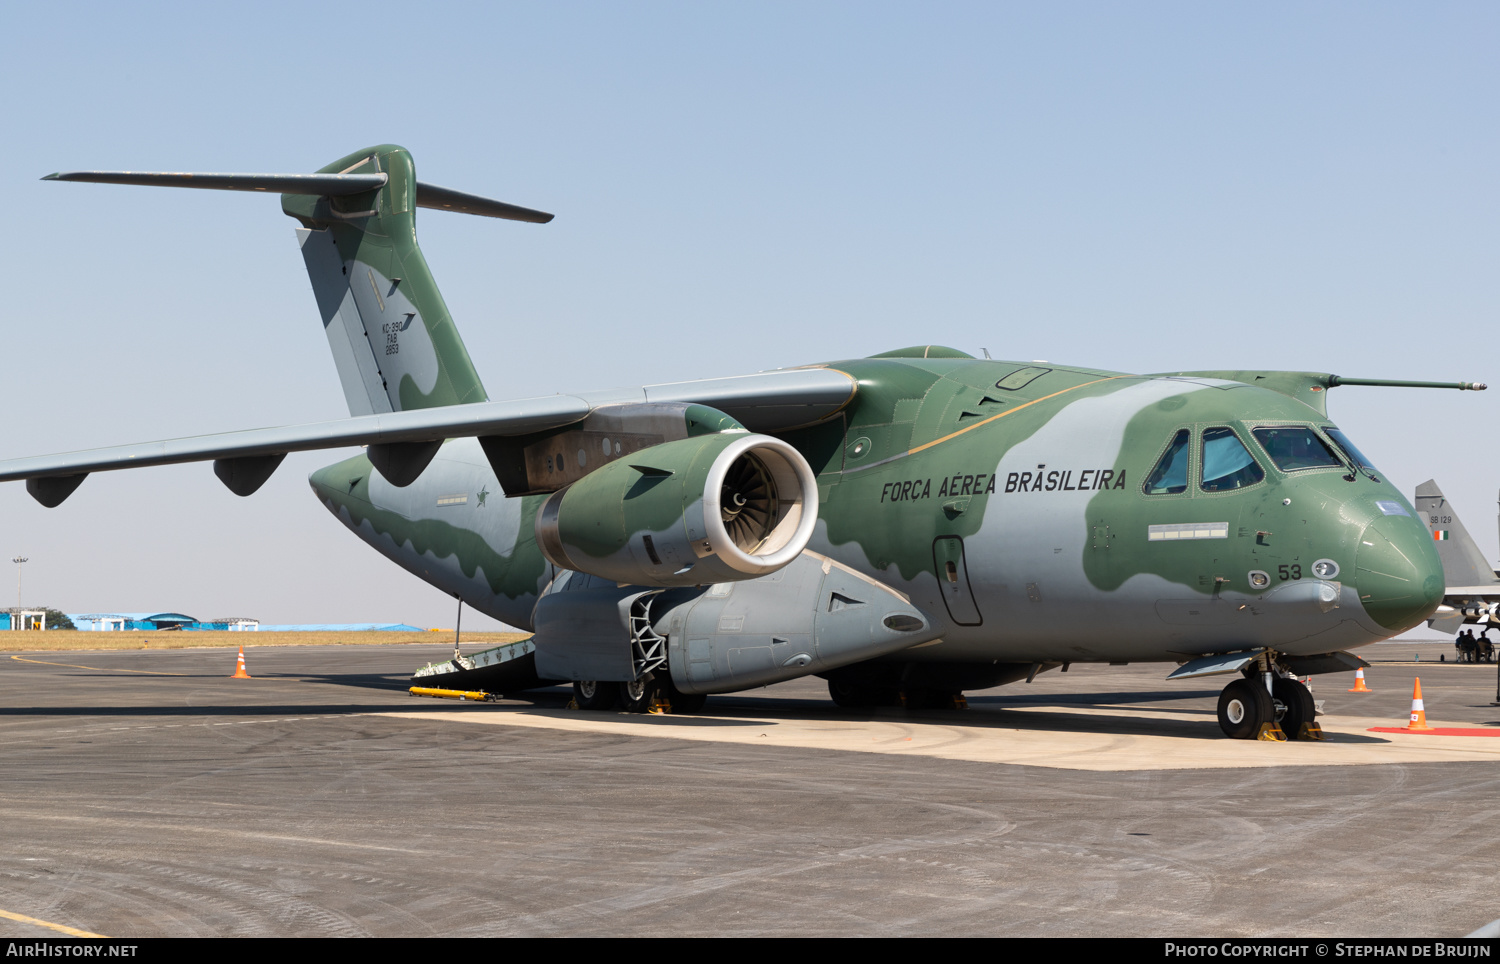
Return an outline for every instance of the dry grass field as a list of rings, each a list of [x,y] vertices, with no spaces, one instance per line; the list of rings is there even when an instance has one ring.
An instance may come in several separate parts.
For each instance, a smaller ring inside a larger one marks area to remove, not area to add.
[[[453,641],[453,630],[414,632],[380,631],[345,632],[333,631],[289,632],[191,631],[129,631],[107,632],[55,630],[41,631],[0,631],[0,652],[41,652],[214,648],[332,645],[430,644]],[[465,652],[525,639],[530,633],[472,633],[464,632],[461,639]]]

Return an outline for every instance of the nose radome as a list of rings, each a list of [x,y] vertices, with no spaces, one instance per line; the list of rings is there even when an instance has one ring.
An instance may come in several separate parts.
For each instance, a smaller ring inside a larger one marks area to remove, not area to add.
[[[1445,589],[1442,565],[1428,533],[1412,517],[1390,516],[1377,519],[1364,529],[1356,554],[1356,584],[1360,600],[1370,617],[1393,634],[1403,632],[1423,622],[1440,605]]]

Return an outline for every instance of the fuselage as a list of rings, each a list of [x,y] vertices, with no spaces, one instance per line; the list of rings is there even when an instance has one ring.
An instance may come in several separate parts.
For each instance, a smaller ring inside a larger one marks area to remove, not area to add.
[[[1141,376],[1034,363],[951,358],[880,357],[828,364],[856,379],[859,390],[845,410],[815,426],[775,434],[797,447],[817,473],[820,509],[811,548],[906,594],[941,629],[941,639],[902,653],[903,660],[1006,662],[1175,660],[1264,646],[1293,655],[1331,652],[1383,639],[1419,624],[1442,600],[1442,569],[1427,532],[1402,494],[1328,433],[1335,424],[1314,408],[1279,392],[1233,381],[1187,377]],[[397,489],[361,455],[319,470],[309,480],[321,500],[360,537],[413,573],[498,620],[529,629],[538,596],[558,574],[535,545],[534,519],[544,496],[505,497],[477,440],[449,440],[416,483]]]

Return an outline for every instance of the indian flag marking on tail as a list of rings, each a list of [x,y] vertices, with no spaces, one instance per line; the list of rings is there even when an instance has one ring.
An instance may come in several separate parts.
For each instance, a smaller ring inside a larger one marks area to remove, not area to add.
[[[1446,541],[1450,540],[1450,530],[1433,530],[1433,536],[1435,541]]]

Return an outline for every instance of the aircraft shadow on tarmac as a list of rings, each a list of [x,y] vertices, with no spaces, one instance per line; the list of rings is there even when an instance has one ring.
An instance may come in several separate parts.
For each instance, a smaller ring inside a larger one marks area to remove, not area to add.
[[[265,680],[299,682],[398,692],[404,692],[412,685],[409,677],[403,674],[352,673],[342,674],[280,673],[261,673],[256,678]]]
[[[966,698],[971,705],[1050,705],[1095,706],[1142,703],[1171,702],[1193,699],[1217,700],[1219,690],[1186,691],[1174,689],[1165,691],[1082,692],[1078,693],[1025,695],[999,694],[988,696],[971,696]],[[1188,712],[1198,712],[1195,710],[1165,708],[1169,711]]]
[[[634,723],[686,729],[775,725],[779,722],[876,722],[900,725],[955,726],[982,730],[1064,732],[1127,736],[1161,736],[1182,739],[1224,739],[1210,709],[1181,706],[1146,706],[1150,704],[1215,698],[1216,692],[1169,690],[1020,695],[1014,694],[969,697],[969,710],[906,710],[893,706],[854,712],[833,707],[826,699],[762,696],[759,691],[713,696],[699,714],[667,716],[581,711],[579,716],[606,719],[624,716]],[[0,707],[0,717],[80,718],[89,716],[195,718],[313,716],[399,713],[448,713],[456,709],[482,713],[531,712],[551,713],[565,708],[573,694],[569,687],[551,687],[503,696],[503,702],[486,704],[429,699],[404,699],[379,702],[250,704],[105,706],[69,704]],[[256,677],[265,681],[300,682],[401,694],[410,683],[405,676],[396,674],[270,674]],[[1365,734],[1329,734],[1330,740],[1343,743],[1386,743],[1387,739]],[[1131,715],[1128,707],[1177,715],[1181,718]],[[176,679],[217,679],[221,674],[161,674]],[[117,673],[89,674],[119,680]]]
[[[702,712],[694,715],[645,716],[608,711],[580,711],[580,718],[609,719],[621,715],[633,717],[631,722],[686,729],[776,725],[780,722],[874,722],[901,725],[952,726],[983,730],[1091,733],[1103,735],[1162,736],[1180,739],[1225,740],[1212,710],[1183,707],[1150,707],[1150,712],[1181,714],[1180,719],[1139,716],[1107,711],[1132,705],[1218,697],[1216,691],[1173,690],[1055,695],[970,697],[968,710],[905,710],[896,706],[854,711],[832,707],[827,700],[735,694],[713,695]],[[494,711],[548,711],[562,707],[572,692],[561,689],[515,694],[515,699],[533,706],[515,705],[494,707]],[[1374,735],[1329,733],[1329,742],[1381,744],[1391,741]],[[1053,710],[1019,709],[1020,706],[1049,707]],[[1073,708],[1106,712],[1071,712]]]
[[[879,722],[900,725],[954,726],[981,730],[1091,733],[1118,736],[1160,736],[1180,739],[1213,740],[1225,739],[1212,717],[1172,719],[1123,715],[1036,711],[1017,712],[991,707],[980,711],[905,711],[895,707],[854,714],[826,706],[710,705],[700,715],[660,716],[581,711],[601,720],[628,714],[630,722],[684,729],[773,726],[780,722]],[[543,703],[529,699],[523,704],[487,704],[421,700],[398,703],[299,704],[167,706],[155,705],[131,706],[44,705],[0,707],[0,717],[84,718],[89,717],[195,719],[380,715],[394,712],[444,714],[461,707],[480,713],[555,711],[565,705],[560,695]],[[1386,743],[1390,740],[1361,734],[1329,734],[1330,741],[1344,743]],[[816,701],[766,701],[762,704]],[[754,720],[741,717],[753,712]]]

